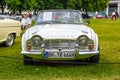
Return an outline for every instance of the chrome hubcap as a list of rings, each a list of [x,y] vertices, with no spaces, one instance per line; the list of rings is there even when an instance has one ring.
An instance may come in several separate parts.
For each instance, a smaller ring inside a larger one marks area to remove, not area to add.
[[[9,34],[7,38],[7,41],[9,45],[12,45],[14,40],[14,36],[11,34]]]

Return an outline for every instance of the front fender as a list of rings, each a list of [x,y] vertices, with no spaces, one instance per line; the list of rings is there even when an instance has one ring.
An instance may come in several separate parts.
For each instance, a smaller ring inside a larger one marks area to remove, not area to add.
[[[98,36],[99,35],[95,34],[95,49],[97,52],[99,44],[98,40]]]
[[[26,47],[25,49],[26,43],[25,34],[23,34],[22,39],[22,44],[21,42],[22,47],[22,51],[25,51]]]

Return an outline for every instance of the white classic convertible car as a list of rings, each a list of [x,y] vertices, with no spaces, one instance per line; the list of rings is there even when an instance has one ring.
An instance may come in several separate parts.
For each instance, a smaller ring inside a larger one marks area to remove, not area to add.
[[[22,41],[22,50],[21,54],[23,54],[24,58],[24,65],[31,64],[33,59],[37,60],[48,61],[66,61],[81,60],[81,59],[86,61],[89,62],[98,63],[99,61],[99,54],[100,54],[98,42],[98,37],[96,33],[89,27],[88,27],[85,25],[83,23],[82,17],[80,12],[76,10],[44,10],[39,12],[37,22],[36,20],[36,25],[30,28],[23,34]]]

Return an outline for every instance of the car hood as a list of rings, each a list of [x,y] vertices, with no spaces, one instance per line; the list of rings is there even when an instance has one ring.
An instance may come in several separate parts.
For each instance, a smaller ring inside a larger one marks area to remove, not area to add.
[[[77,39],[79,36],[84,35],[88,36],[90,38],[92,33],[91,32],[91,28],[88,27],[82,24],[47,24],[43,25],[36,25],[30,28],[29,28],[27,32],[28,32],[29,38],[30,38],[35,35],[39,35],[40,36],[44,39]]]

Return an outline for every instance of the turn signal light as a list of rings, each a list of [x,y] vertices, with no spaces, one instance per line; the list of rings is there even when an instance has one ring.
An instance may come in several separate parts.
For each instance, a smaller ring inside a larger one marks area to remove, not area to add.
[[[27,50],[30,51],[31,50],[31,46],[29,45],[27,45]]]
[[[26,43],[26,47],[29,52],[32,48],[32,45],[31,40],[28,40]]]
[[[89,50],[92,50],[94,47],[95,46],[91,44],[88,46]]]

